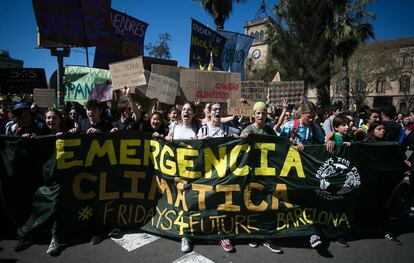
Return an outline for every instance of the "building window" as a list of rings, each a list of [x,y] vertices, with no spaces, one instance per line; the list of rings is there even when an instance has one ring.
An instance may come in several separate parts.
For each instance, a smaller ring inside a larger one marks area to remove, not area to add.
[[[385,92],[385,80],[382,78],[381,78],[377,80],[376,85],[376,91],[377,93],[381,93]]]
[[[400,79],[399,83],[400,85],[400,92],[409,92],[410,90],[410,76],[402,76]]]
[[[411,55],[407,53],[403,54],[403,64],[404,66],[412,64],[411,63]]]
[[[336,80],[335,88],[335,92],[338,96],[339,95],[342,93],[342,82],[343,81],[339,80],[337,82]]]
[[[407,103],[403,102],[401,104],[400,102],[399,108],[399,112],[403,113],[407,113]]]
[[[262,29],[259,34],[259,41],[262,42],[264,41],[264,32]]]
[[[259,42],[259,33],[257,30],[255,33],[255,38],[254,42],[256,43]]]

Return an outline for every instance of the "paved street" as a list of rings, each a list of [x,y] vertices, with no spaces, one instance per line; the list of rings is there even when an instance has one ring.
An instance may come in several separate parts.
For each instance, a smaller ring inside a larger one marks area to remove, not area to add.
[[[403,226],[403,229],[399,229],[401,233],[397,233],[402,245],[395,245],[379,237],[355,240],[349,242],[350,248],[343,248],[333,242],[329,243],[327,255],[321,255],[315,250],[309,248],[305,239],[283,239],[280,243],[285,251],[282,255],[274,254],[264,247],[252,248],[245,244],[236,244],[236,253],[225,253],[215,241],[210,242],[196,243],[192,253],[184,254],[180,252],[180,243],[175,240],[160,238],[144,234],[127,234],[121,239],[108,239],[95,246],[85,243],[73,245],[68,245],[64,248],[59,256],[53,257],[45,254],[48,244],[35,244],[28,249],[18,253],[14,252],[13,247],[15,240],[1,240],[0,245],[0,262],[115,262],[119,263],[126,262],[272,262],[276,261],[285,262],[404,262],[414,262],[414,218],[404,218],[406,219],[393,222],[394,227]]]
[[[115,262],[119,263],[128,262],[173,262],[177,263],[192,262],[272,262],[276,261],[283,262],[355,262],[387,262],[409,263],[414,262],[414,213],[408,214],[409,204],[408,199],[413,198],[408,191],[408,178],[405,178],[404,182],[397,193],[396,198],[399,202],[392,214],[390,222],[390,228],[402,243],[402,245],[395,245],[379,236],[361,237],[355,238],[349,242],[350,248],[344,248],[333,242],[325,242],[327,249],[324,253],[319,253],[310,247],[307,239],[297,238],[280,239],[279,244],[284,249],[284,254],[275,254],[265,247],[252,248],[244,241],[234,242],[236,249],[234,253],[228,253],[222,250],[217,241],[196,241],[193,252],[184,255],[180,250],[180,240],[167,239],[143,233],[132,233],[124,235],[122,239],[107,239],[95,246],[90,245],[87,240],[77,242],[73,244],[65,244],[59,256],[51,256],[45,253],[48,246],[46,237],[26,250],[16,253],[13,248],[16,241],[9,238],[0,241],[0,263],[17,262],[58,262],[62,263],[71,262],[85,262],[89,263],[100,262]]]

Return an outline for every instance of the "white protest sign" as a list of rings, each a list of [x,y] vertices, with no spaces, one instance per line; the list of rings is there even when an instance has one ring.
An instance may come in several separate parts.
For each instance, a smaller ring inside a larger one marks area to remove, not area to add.
[[[267,89],[265,86],[263,81],[242,81],[241,84],[241,97],[248,101],[252,101],[254,102],[261,101],[265,102],[266,101]]]
[[[159,102],[165,103],[170,105],[174,105],[178,88],[179,83],[173,79],[160,75],[151,72],[146,93],[145,95],[150,98],[157,98]]]
[[[43,107],[46,108],[50,107],[54,104],[55,104],[56,99],[56,95],[55,94],[56,90],[54,89],[40,89],[36,88],[34,89],[33,90],[33,94],[35,105],[36,103],[39,107]]]
[[[143,60],[142,57],[138,57],[131,59],[127,60],[109,64],[109,70],[110,68],[112,82],[113,90],[117,90],[122,89],[125,87],[132,88],[139,86],[146,85],[147,83],[144,72]]]

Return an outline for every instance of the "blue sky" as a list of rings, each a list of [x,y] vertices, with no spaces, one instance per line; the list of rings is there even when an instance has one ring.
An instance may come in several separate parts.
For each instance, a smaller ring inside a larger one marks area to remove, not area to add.
[[[172,40],[169,44],[173,60],[177,60],[179,65],[188,67],[189,52],[191,29],[190,31],[191,17],[215,29],[215,25],[212,18],[201,8],[200,4],[191,0],[112,0],[112,8],[122,11],[126,10],[127,14],[137,18],[149,24],[145,38],[145,44],[158,42],[158,34],[167,32],[172,36]],[[52,57],[49,50],[36,47],[36,23],[31,0],[5,0],[0,2],[0,49],[7,50],[13,58],[24,60],[24,67],[32,67],[45,68],[48,79],[57,66],[56,57]],[[405,37],[414,37],[414,17],[412,13],[414,6],[414,0],[380,0],[371,5],[370,10],[376,14],[376,20],[372,22],[377,40],[387,40]],[[247,0],[243,3],[235,4],[233,11],[224,26],[227,31],[243,32],[243,26],[246,21],[253,19],[260,5],[261,0]],[[65,59],[64,65],[86,65],[85,49],[75,48],[71,53],[70,57]],[[270,16],[275,0],[266,0],[267,11]],[[94,48],[90,49],[89,63],[93,64]]]

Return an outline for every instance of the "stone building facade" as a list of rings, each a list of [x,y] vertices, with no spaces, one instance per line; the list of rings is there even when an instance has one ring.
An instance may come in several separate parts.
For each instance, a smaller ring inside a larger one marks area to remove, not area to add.
[[[255,38],[253,43],[249,51],[247,58],[247,63],[249,63],[255,67],[261,67],[265,65],[267,57],[268,51],[268,44],[266,43],[267,35],[266,30],[267,32],[267,24],[273,21],[270,17],[266,17],[262,18],[258,18],[249,21],[245,23],[244,28],[244,33],[251,36]]]

